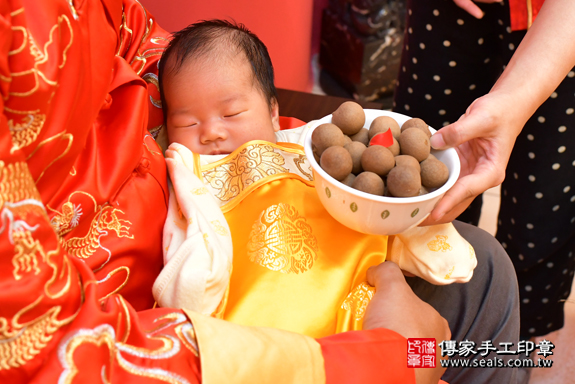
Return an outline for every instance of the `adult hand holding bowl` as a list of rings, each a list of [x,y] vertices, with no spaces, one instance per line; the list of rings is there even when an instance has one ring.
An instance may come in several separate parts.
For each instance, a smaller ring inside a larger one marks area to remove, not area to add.
[[[455,183],[458,178],[460,170],[460,164],[458,156],[454,149],[439,151],[431,149],[431,154],[447,166],[449,176],[446,182],[440,187],[425,194],[411,197],[401,197],[381,196],[364,192],[346,185],[329,175],[318,163],[314,156],[312,141],[313,131],[323,124],[332,123],[332,115],[328,115],[314,123],[308,132],[304,144],[305,152],[313,171],[316,190],[322,203],[326,209],[334,218],[347,227],[363,233],[381,235],[391,235],[400,233],[421,223],[430,213],[441,198]],[[375,118],[382,116],[387,116],[393,118],[401,126],[412,117],[396,113],[380,110],[364,109],[365,119],[364,128],[369,128]],[[430,133],[435,133],[434,129],[429,127]]]

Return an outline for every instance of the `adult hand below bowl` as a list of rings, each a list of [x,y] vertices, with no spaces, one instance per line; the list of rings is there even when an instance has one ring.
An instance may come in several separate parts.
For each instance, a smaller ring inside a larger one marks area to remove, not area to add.
[[[391,235],[400,233],[421,223],[430,213],[441,198],[455,183],[459,177],[460,167],[459,157],[454,149],[439,151],[432,149],[431,153],[446,165],[449,171],[449,178],[443,186],[429,193],[413,197],[389,197],[370,194],[352,188],[338,181],[330,176],[322,169],[313,156],[311,138],[313,130],[323,123],[331,123],[332,115],[328,115],[314,123],[308,132],[304,142],[305,153],[312,167],[315,183],[315,187],[321,202],[328,212],[340,223],[350,228],[363,233],[381,235]],[[394,118],[400,126],[412,117],[382,110],[365,109],[366,120],[363,128],[368,128],[376,117],[387,116]],[[430,127],[430,132],[435,133],[434,129]]]

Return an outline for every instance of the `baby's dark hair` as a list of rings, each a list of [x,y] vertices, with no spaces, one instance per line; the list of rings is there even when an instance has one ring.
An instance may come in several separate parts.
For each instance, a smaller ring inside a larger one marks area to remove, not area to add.
[[[172,38],[164,52],[159,63],[159,85],[164,116],[164,121],[167,117],[167,105],[164,97],[163,86],[163,80],[166,75],[177,73],[188,58],[199,58],[210,53],[221,44],[222,40],[243,53],[253,68],[253,74],[256,84],[262,92],[271,108],[273,103],[277,101],[277,93],[274,83],[274,72],[267,48],[260,39],[243,25],[232,21],[215,19],[201,21],[190,25],[183,29],[172,34]]]

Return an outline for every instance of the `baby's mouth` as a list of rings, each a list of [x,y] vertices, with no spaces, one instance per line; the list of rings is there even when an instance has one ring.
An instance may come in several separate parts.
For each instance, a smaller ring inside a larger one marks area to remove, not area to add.
[[[228,154],[230,153],[226,151],[221,149],[215,149],[211,151],[210,151],[209,155],[217,155]]]

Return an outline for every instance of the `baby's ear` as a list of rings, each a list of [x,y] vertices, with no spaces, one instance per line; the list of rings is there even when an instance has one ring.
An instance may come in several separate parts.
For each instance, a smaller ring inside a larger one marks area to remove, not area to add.
[[[277,101],[274,97],[271,101],[270,113],[274,132],[278,132],[280,130],[279,115],[279,105]]]

